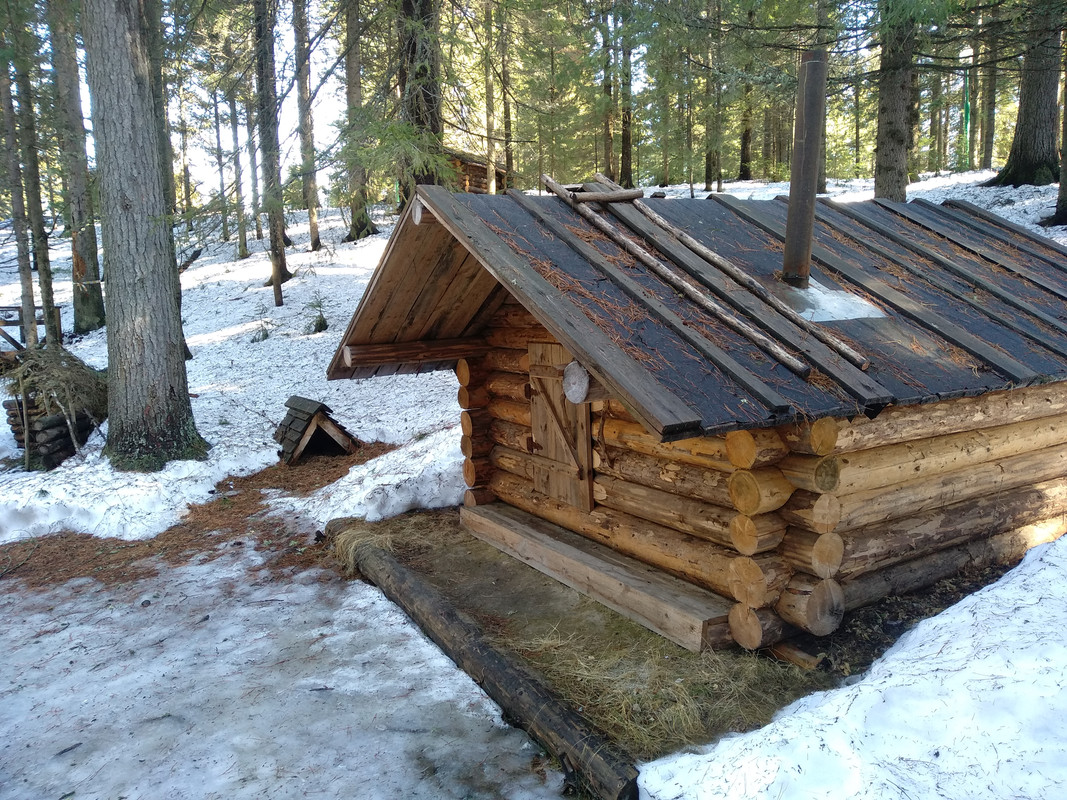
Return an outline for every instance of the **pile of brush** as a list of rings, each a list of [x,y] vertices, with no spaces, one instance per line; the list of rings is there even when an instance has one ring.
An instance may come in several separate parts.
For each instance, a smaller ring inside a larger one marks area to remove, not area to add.
[[[62,348],[38,348],[18,353],[18,365],[9,375],[12,398],[3,402],[9,424],[19,446],[25,450],[27,469],[35,462],[50,470],[78,451],[88,438],[93,429],[106,418],[107,400],[106,374],[92,368]]]

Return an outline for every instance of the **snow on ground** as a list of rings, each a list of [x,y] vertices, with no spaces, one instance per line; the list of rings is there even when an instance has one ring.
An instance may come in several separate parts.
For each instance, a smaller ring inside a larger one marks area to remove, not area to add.
[[[535,750],[525,737],[501,726],[497,710],[375,588],[304,573],[288,585],[267,581],[252,548],[240,548],[215,561],[159,570],[158,576],[113,589],[82,580],[39,593],[0,592],[0,645],[8,655],[0,668],[0,797],[261,797],[332,796],[349,791],[372,797],[540,797],[557,793],[556,777],[544,784],[527,768]],[[230,474],[248,474],[276,460],[273,432],[292,393],[324,401],[358,437],[402,445],[304,500],[278,496],[274,507],[318,527],[334,516],[386,517],[412,507],[456,504],[462,492],[454,378],[449,373],[326,383],[324,370],[385,246],[386,234],[355,245],[330,244],[317,254],[304,252],[308,231],[293,219],[285,307],[273,307],[267,258],[258,242],[250,259],[237,263],[234,244],[212,244],[182,277],[185,331],[196,358],[187,364],[197,427],[214,446],[206,462],[180,462],[153,476],[115,473],[101,454],[102,432],[76,457],[49,474],[0,468],[0,543],[63,529],[134,539],[152,537],[175,522],[189,504],[207,500],[215,483]],[[1049,633],[1067,626],[1066,542],[1041,547],[1001,582],[917,628],[853,685],[799,701],[764,729],[642,767],[642,791],[654,798],[808,798],[833,790],[843,797],[1064,797],[1067,739],[1055,724],[1067,709],[1067,651]],[[985,175],[931,177],[909,189],[910,197],[967,199],[1030,227],[1053,210],[1056,188],[986,189],[975,186]],[[19,290],[11,242],[0,240],[0,306],[18,303]],[[96,332],[70,345],[73,351],[98,367],[106,361],[105,335]],[[56,243],[57,301],[70,307],[70,250]],[[787,193],[788,185],[728,183],[729,192],[757,199]],[[853,181],[831,185],[841,199],[870,198],[871,182]],[[325,216],[324,241],[338,242],[342,225],[336,210]],[[331,322],[326,333],[307,333],[317,306]],[[0,432],[0,459],[18,455],[7,428]],[[689,196],[688,187],[669,187],[671,196]],[[1058,228],[1053,236],[1067,245],[1067,229]]]

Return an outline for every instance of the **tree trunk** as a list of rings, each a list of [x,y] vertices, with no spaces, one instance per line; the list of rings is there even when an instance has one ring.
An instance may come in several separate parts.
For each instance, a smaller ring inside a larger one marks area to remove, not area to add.
[[[882,46],[879,79],[875,175],[875,197],[904,202],[908,183],[909,120],[912,63],[916,45],[915,20],[897,7],[897,0],[883,2],[883,20],[881,24]]]
[[[976,151],[978,139],[977,138],[979,126],[975,118],[978,104],[979,74],[978,64],[981,50],[981,42],[976,31],[971,43],[972,49],[971,65],[967,69],[966,127],[968,136],[967,151],[967,170],[974,169]]]
[[[620,21],[620,41],[621,45],[620,56],[620,78],[621,82],[620,89],[621,110],[620,117],[620,183],[626,188],[634,188],[633,151],[633,102],[632,81],[633,77],[632,60],[633,43],[632,26],[632,3],[627,0],[623,3]]]
[[[920,109],[921,105],[921,96],[918,70],[912,69],[910,79],[910,90],[908,106],[908,153],[907,160],[909,181],[918,181],[920,172],[919,153],[917,145],[920,133],[921,119]]]
[[[39,158],[40,146],[37,133],[36,114],[33,104],[33,90],[30,77],[31,63],[36,60],[37,41],[23,20],[14,19],[9,5],[9,18],[14,46],[14,74],[17,93],[18,144],[21,148],[24,170],[22,174],[27,213],[31,230],[34,262],[38,273],[38,280],[45,323],[46,342],[49,347],[61,346],[61,331],[57,322],[53,294],[51,266],[48,247],[48,233],[45,226],[42,202]]]
[[[229,242],[229,232],[227,191],[226,187],[225,164],[222,147],[221,121],[219,111],[217,91],[212,91],[211,95],[215,138],[215,151],[219,181],[219,203],[221,219],[221,237],[223,242]]]
[[[187,234],[191,234],[193,230],[193,216],[192,183],[188,149],[189,127],[185,112],[184,93],[182,89],[182,74],[180,69],[178,75],[179,120],[180,140],[180,149],[183,197],[182,211],[185,221],[185,229]]]
[[[295,43],[295,56],[297,72],[298,130],[300,141],[302,186],[304,202],[308,215],[311,251],[318,251],[321,246],[318,227],[318,196],[310,89],[310,59],[308,36],[307,0],[293,0],[293,24]]]
[[[143,16],[142,25],[146,35],[151,73],[153,105],[155,112],[153,118],[156,124],[167,211],[168,216],[176,213],[177,207],[173,167],[174,157],[168,122],[166,95],[167,91],[165,83],[163,68],[165,57],[165,43],[163,30],[163,0],[143,0],[141,7]]]
[[[1059,177],[1059,187],[1055,212],[1049,219],[1043,220],[1042,224],[1050,226],[1057,225],[1067,225],[1067,105],[1060,105],[1063,110],[1061,114],[1061,155]],[[1067,75],[1067,37],[1065,37],[1064,46],[1064,74]],[[1065,82],[1064,91],[1064,103],[1067,104],[1067,82]]]
[[[349,180],[350,206],[350,226],[345,241],[356,241],[379,232],[367,212],[367,174],[359,155],[359,150],[362,144],[363,118],[362,83],[362,65],[360,39],[362,24],[359,0],[348,0],[345,6],[346,46],[345,57],[348,146],[346,150]]]
[[[172,459],[204,458],[208,446],[197,432],[191,410],[184,359],[180,313],[178,276],[169,226],[153,94],[148,45],[137,0],[85,0],[84,29],[97,161],[99,166],[105,264],[108,283],[109,428],[107,450],[117,468],[156,470]]]
[[[486,134],[486,184],[488,194],[497,193],[495,143],[495,81],[493,57],[496,51],[494,43],[493,0],[484,0],[484,36],[483,61],[485,92]]]
[[[985,51],[985,62],[982,68],[981,107],[981,137],[982,151],[979,165],[981,169],[992,169],[995,135],[997,82],[998,84],[998,61],[1000,56],[999,39],[994,29],[988,35]],[[996,10],[994,6],[993,19],[995,20]]]
[[[505,159],[505,188],[511,188],[515,168],[513,142],[513,127],[511,97],[510,55],[510,26],[507,11],[507,2],[501,4],[498,14],[500,18],[500,35],[498,41],[498,51],[501,67],[501,91],[503,102],[503,116]]]
[[[616,177],[614,147],[614,86],[613,77],[614,61],[612,49],[612,41],[611,22],[609,14],[605,11],[601,15],[601,32],[602,44],[601,49],[603,69],[601,91],[601,102],[603,106],[602,123],[602,130],[604,153],[604,174],[613,181]]]
[[[81,334],[103,327],[105,321],[104,306],[100,277],[93,203],[90,186],[74,29],[70,6],[62,3],[48,3],[47,7],[57,110],[57,128],[59,132],[66,202],[71,236],[74,332]]]
[[[752,165],[752,148],[753,126],[752,87],[751,83],[746,82],[743,87],[743,92],[741,122],[741,133],[739,147],[739,161],[738,180],[752,180],[753,176]]]
[[[1056,144],[1058,121],[1059,47],[1060,31],[1063,26],[1062,16],[1056,12],[1056,0],[1043,0],[1034,11],[1030,40],[1032,45],[1023,57],[1018,114],[1014,136],[1007,163],[996,177],[987,182],[987,186],[1010,185],[1016,187],[1023,185],[1047,185],[1055,181],[1059,171],[1059,160]]]
[[[934,72],[931,76],[931,88],[929,114],[930,138],[927,166],[928,171],[940,173],[942,167],[941,158],[941,133],[942,75]]]
[[[247,222],[243,202],[243,174],[239,136],[239,123],[235,89],[232,85],[227,93],[227,99],[231,130],[233,159],[235,178],[235,204],[238,235],[238,259],[244,259],[250,256],[247,246]]]
[[[399,21],[400,66],[398,72],[402,121],[410,125],[416,138],[416,146],[421,152],[420,164],[408,163],[403,165],[403,205],[410,201],[416,184],[436,184],[439,180],[439,171],[436,163],[441,155],[443,131],[439,41],[439,8],[437,0],[401,0]]]
[[[253,5],[258,105],[258,123],[263,161],[264,201],[267,213],[272,267],[271,283],[274,289],[275,306],[283,305],[282,284],[292,277],[287,268],[285,251],[284,210],[280,171],[274,55],[275,6],[271,0],[254,0]]]
[[[38,345],[37,327],[34,321],[36,317],[29,229],[23,198],[21,168],[19,157],[15,115],[11,89],[9,63],[6,57],[0,57],[0,112],[3,118],[3,135],[6,157],[5,168],[11,203],[21,289],[21,312],[24,323],[22,328],[24,342],[30,349]]]
[[[853,86],[853,138],[854,160],[854,177],[859,178],[862,174],[862,144],[861,140],[862,118],[861,91],[861,78],[857,76],[854,81]]]
[[[256,239],[261,241],[263,237],[262,219],[259,186],[260,178],[255,131],[256,125],[256,115],[253,102],[246,101],[245,111],[246,115],[247,139],[247,146],[250,164],[250,178],[252,197],[252,211],[254,222]]]

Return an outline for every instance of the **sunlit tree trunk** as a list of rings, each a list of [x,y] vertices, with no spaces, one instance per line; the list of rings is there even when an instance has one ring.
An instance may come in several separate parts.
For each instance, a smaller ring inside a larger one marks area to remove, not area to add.
[[[308,38],[307,0],[293,0],[293,24],[295,43],[295,56],[297,71],[298,123],[301,158],[301,175],[304,203],[308,213],[310,236],[310,251],[317,251],[321,246],[318,227],[318,197],[310,90],[310,58]]]
[[[74,332],[80,334],[101,328],[105,323],[104,303],[101,289],[93,201],[90,189],[84,125],[74,31],[74,22],[70,15],[72,10],[67,3],[48,3],[46,7],[51,35],[51,49],[57,111],[56,121],[59,132],[67,211],[69,218],[71,238]]]
[[[117,468],[157,470],[170,460],[205,457],[207,446],[197,432],[191,410],[185,366],[178,283],[156,124],[148,43],[139,0],[85,0],[84,31],[100,188],[103,244],[107,279],[109,422],[107,451]]]
[[[911,71],[916,42],[914,19],[896,7],[897,0],[887,0],[882,4],[883,20],[881,26],[882,49],[878,80],[878,105],[875,171],[875,197],[904,202],[908,183],[908,159],[910,131]]]
[[[227,98],[232,141],[232,147],[235,178],[235,195],[236,217],[238,233],[238,259],[243,259],[249,257],[249,252],[247,246],[247,223],[244,206],[243,189],[243,171],[241,157],[241,149],[239,139],[239,127],[238,112],[235,91],[232,86],[227,93]]]
[[[356,241],[379,232],[368,214],[367,173],[359,153],[362,144],[364,120],[363,116],[361,36],[363,23],[359,0],[347,0],[345,7],[345,25],[346,47],[345,55],[347,132],[348,141],[346,149],[349,185],[350,226],[345,241]]]
[[[229,242],[228,207],[225,168],[225,161],[222,148],[221,119],[220,118],[217,91],[212,91],[211,95],[215,138],[215,151],[219,181],[219,203],[221,219],[221,237],[223,242]]]
[[[18,98],[16,113],[18,122],[18,141],[23,163],[22,181],[33,246],[33,258],[38,274],[38,284],[40,291],[47,345],[60,346],[61,332],[56,318],[52,282],[51,262],[48,247],[48,238],[43,211],[39,157],[40,147],[37,131],[37,113],[33,104],[33,89],[30,75],[31,63],[36,60],[37,42],[25,21],[14,16],[9,4],[9,21],[14,42],[14,75]]]
[[[1057,150],[1059,68],[1060,64],[1059,43],[1064,21],[1056,0],[1042,0],[1034,10],[1030,41],[1031,45],[1023,59],[1017,122],[1009,156],[1004,168],[986,185],[1045,185],[1053,183],[1058,176],[1060,159]]]
[[[255,130],[256,126],[255,120],[256,116],[253,104],[250,100],[246,105],[247,146],[250,165],[250,178],[252,197],[252,210],[256,239],[261,241],[263,239],[262,218],[259,187],[259,170]]]
[[[494,41],[493,0],[485,0],[483,5],[484,23],[483,69],[484,73],[486,128],[486,176],[488,193],[492,194],[497,192],[495,141],[495,91],[494,58],[495,52]]]
[[[27,322],[23,326],[23,335],[27,347],[36,347],[38,343],[37,329],[35,322],[36,314],[30,245],[30,232],[23,198],[21,168],[17,139],[15,114],[12,96],[9,61],[0,54],[0,114],[2,114],[6,177],[10,195],[21,290],[21,309],[22,319]]]
[[[280,172],[274,54],[275,7],[272,0],[254,0],[253,5],[258,106],[258,123],[263,161],[264,201],[267,213],[272,267],[271,283],[274,290],[275,306],[283,305],[282,284],[293,276],[287,270],[285,248],[284,211]]]

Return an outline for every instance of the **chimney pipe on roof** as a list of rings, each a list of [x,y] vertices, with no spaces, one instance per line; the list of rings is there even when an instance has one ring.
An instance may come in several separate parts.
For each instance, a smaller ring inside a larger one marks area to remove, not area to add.
[[[783,262],[783,278],[787,283],[800,288],[807,288],[809,279],[817,185],[825,110],[825,93],[827,73],[827,54],[824,49],[803,52],[799,74],[789,199]]]

